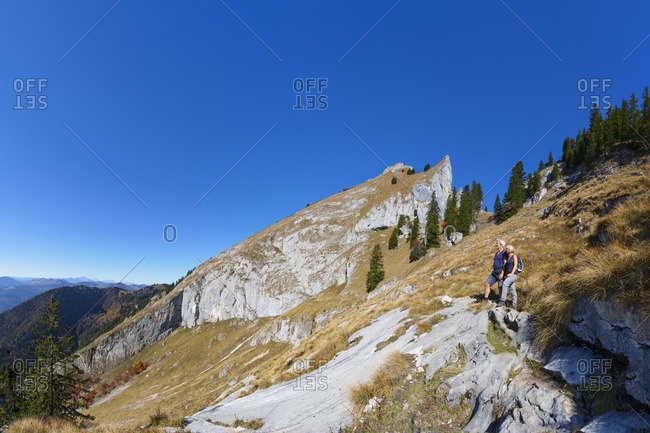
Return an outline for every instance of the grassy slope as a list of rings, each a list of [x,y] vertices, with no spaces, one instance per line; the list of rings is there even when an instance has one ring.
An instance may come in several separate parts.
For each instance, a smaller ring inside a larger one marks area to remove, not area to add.
[[[386,251],[390,229],[372,233],[361,265],[350,278],[347,288],[333,287],[315,296],[278,318],[257,319],[251,322],[231,320],[190,329],[179,329],[165,339],[144,350],[120,367],[104,375],[104,380],[109,379],[135,361],[142,360],[151,366],[146,371],[133,379],[117,397],[92,407],[89,412],[103,422],[130,421],[142,422],[160,406],[176,416],[192,414],[206,405],[216,403],[223,391],[232,391],[242,385],[229,385],[230,380],[240,381],[251,374],[256,376],[252,387],[264,387],[292,376],[287,370],[292,360],[307,358],[326,360],[347,346],[346,337],[382,313],[398,306],[410,308],[417,314],[436,307],[429,303],[431,297],[443,294],[454,296],[477,295],[482,292],[483,282],[491,270],[491,258],[494,238],[502,237],[515,246],[526,264],[526,269],[518,281],[519,305],[533,312],[547,307],[549,300],[556,299],[562,308],[557,308],[552,319],[568,315],[576,299],[558,297],[557,284],[572,273],[563,266],[590,249],[589,234],[596,230],[599,218],[592,212],[603,207],[604,200],[627,194],[647,201],[649,167],[647,163],[642,167],[627,166],[604,179],[583,182],[567,188],[549,188],[549,194],[539,203],[524,209],[505,223],[497,226],[487,222],[488,214],[482,213],[482,226],[478,232],[465,238],[456,247],[439,249],[433,257],[425,257],[414,263],[408,263],[408,248],[402,239],[397,250]],[[295,348],[288,344],[272,342],[266,345],[251,347],[247,339],[273,321],[288,318],[312,317],[325,310],[337,310],[329,325],[304,340]],[[365,300],[365,275],[371,247],[376,242],[382,243],[386,272],[385,282],[394,279],[400,281],[393,288],[369,300]],[[375,179],[385,191],[378,192],[377,200],[388,197],[392,188],[399,188],[400,184],[390,185],[390,174]],[[412,295],[399,297],[400,290],[407,285],[417,286],[417,292]],[[555,205],[554,213],[546,219],[541,219],[538,210]],[[577,235],[574,223],[579,217],[588,230]],[[402,177],[411,185],[420,175]],[[451,269],[452,276],[442,280],[441,273]],[[466,265],[471,267],[463,273],[455,272]],[[632,176],[644,169],[646,176]],[[562,271],[566,272],[562,278],[557,275]],[[548,338],[543,344],[553,344]],[[290,218],[280,223],[291,223]],[[221,379],[219,373],[227,370]]]

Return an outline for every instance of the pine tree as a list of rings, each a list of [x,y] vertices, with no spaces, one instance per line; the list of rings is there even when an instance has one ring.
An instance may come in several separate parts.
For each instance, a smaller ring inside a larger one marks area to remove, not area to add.
[[[398,232],[403,227],[406,222],[407,218],[406,215],[400,214],[398,220],[397,226]]]
[[[13,364],[6,363],[0,370],[0,424],[5,425],[27,414],[26,398],[22,390],[21,375],[21,369],[14,368],[20,363],[24,367],[24,361],[19,360]],[[7,357],[10,352],[6,351]]]
[[[523,163],[519,160],[513,168],[509,183],[508,189],[504,197],[504,203],[502,207],[501,220],[504,221],[517,213],[518,210],[522,208],[524,203],[526,194],[524,184],[524,177],[525,175]]]
[[[423,169],[424,172],[428,171],[431,167],[431,165],[427,163],[424,167],[424,171]]]
[[[469,185],[466,185],[463,189],[459,210],[457,218],[457,222],[456,229],[460,232],[465,236],[469,234],[472,221],[471,195]]]
[[[447,198],[446,205],[443,220],[446,226],[456,226],[456,214],[457,192],[455,186]]]
[[[638,107],[638,100],[633,92],[630,97],[629,105],[630,109],[629,116],[629,124],[633,129],[631,135],[635,140],[638,139],[638,134],[637,136],[634,130],[638,131],[640,128],[641,112]]]
[[[554,161],[552,154],[552,150],[551,152],[550,150],[548,158],[547,166],[549,166],[549,167],[553,165]]]
[[[50,302],[41,318],[36,323],[36,328],[34,332],[37,338],[34,342],[29,354],[37,360],[36,366],[29,371],[28,376],[31,383],[43,385],[44,390],[37,386],[28,391],[28,401],[30,412],[42,415],[58,417],[73,420],[80,418],[92,418],[77,411],[83,404],[82,396],[87,393],[87,381],[82,377],[83,372],[74,364],[75,357],[71,355],[74,348],[73,336],[68,333],[69,327],[60,327],[59,304],[55,297],[51,295]]]
[[[603,119],[597,104],[594,104],[590,114],[590,123],[588,139],[589,140],[586,155],[586,161],[588,166],[592,166],[595,161],[602,155],[604,149],[603,132]]]
[[[440,247],[439,232],[439,225],[440,211],[435,192],[432,193],[430,206],[427,215],[427,219],[425,228],[426,236],[426,248],[436,247]]]
[[[499,195],[497,194],[493,208],[493,212],[495,215],[495,219],[497,222],[500,221],[500,215],[502,211],[502,208],[500,200]]]
[[[573,153],[572,140],[570,137],[566,137],[563,142],[562,155],[562,159],[564,162],[566,167],[571,167],[572,165],[572,159]],[[538,169],[538,171],[542,171],[540,170]]]
[[[394,228],[388,242],[388,248],[389,250],[394,249],[398,247],[398,238],[399,230],[396,228]]]
[[[543,160],[540,160],[540,162],[538,166],[538,171],[540,171],[544,169],[545,168],[545,164],[544,164]]]
[[[473,221],[475,220],[475,216],[482,207],[483,193],[482,188],[480,183],[473,180],[471,189],[470,194],[471,198],[472,220]]]
[[[419,236],[419,218],[415,216],[412,227],[411,231],[408,237],[409,247],[412,247],[413,243]]]
[[[375,289],[379,283],[383,280],[385,275],[383,267],[383,259],[382,255],[381,248],[377,243],[373,249],[370,262],[370,268],[367,274],[366,285],[368,293],[369,292]]]
[[[640,134],[647,140],[645,141],[650,141],[650,99],[648,87],[646,86],[642,94],[641,122],[640,129]]]
[[[551,172],[550,177],[550,181],[554,181],[558,179],[560,175],[560,171],[557,163],[555,163]]]

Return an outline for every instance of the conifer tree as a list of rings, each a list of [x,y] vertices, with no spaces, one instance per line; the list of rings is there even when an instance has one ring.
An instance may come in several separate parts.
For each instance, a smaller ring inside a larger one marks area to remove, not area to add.
[[[456,223],[456,214],[457,192],[455,186],[447,198],[446,205],[443,220],[446,225],[455,227]]]
[[[493,208],[493,212],[495,215],[496,222],[500,220],[500,215],[502,211],[502,206],[500,200],[499,195],[497,194]]]
[[[377,243],[373,249],[370,262],[370,268],[367,274],[366,285],[368,293],[369,292],[375,289],[379,283],[383,280],[385,275],[383,267],[383,259],[382,255],[381,248]]]
[[[26,399],[24,393],[22,392],[21,373],[16,367],[17,363],[11,364],[7,362],[0,370],[0,424],[5,425],[23,416],[27,413]],[[5,351],[7,357],[11,351]],[[22,363],[23,368],[25,366],[23,361],[17,361]]]
[[[470,193],[471,201],[472,217],[472,221],[475,221],[475,216],[482,207],[483,194],[482,187],[480,183],[473,180],[471,189]]]
[[[412,227],[411,231],[408,237],[409,247],[412,247],[413,243],[419,236],[419,218],[415,216]]]
[[[427,215],[427,219],[425,228],[426,236],[426,248],[436,247],[440,247],[439,232],[439,223],[440,211],[435,192],[432,193],[430,206]]]
[[[399,232],[406,222],[406,215],[400,214],[398,219],[397,228]]]
[[[398,236],[399,230],[396,228],[394,228],[388,242],[388,248],[389,250],[397,248],[398,244]]]
[[[545,165],[543,161],[541,159],[540,162],[538,166],[538,171],[540,171],[544,169],[545,167]]]
[[[551,152],[550,150],[548,158],[547,166],[549,166],[549,167],[553,165],[554,161],[552,154],[552,150]]]
[[[431,167],[432,166],[428,163],[424,166],[424,170],[423,170],[424,172],[428,171]]]
[[[647,139],[646,140],[650,141],[650,99],[648,87],[646,86],[642,94],[642,109],[641,107],[642,122],[640,128],[640,134]]]
[[[550,177],[550,181],[554,181],[558,179],[560,175],[560,171],[557,163],[555,163],[551,172]]]
[[[629,105],[630,109],[629,116],[629,125],[633,128],[630,136],[637,140],[638,137],[634,131],[634,130],[638,131],[640,128],[641,113],[638,107],[638,100],[633,92],[630,97]]]
[[[29,354],[36,359],[36,366],[30,369],[28,376],[30,383],[41,385],[31,387],[27,393],[29,409],[31,413],[73,420],[80,418],[92,418],[77,411],[82,405],[83,401],[82,396],[87,393],[87,382],[83,377],[83,373],[74,363],[75,357],[71,356],[74,348],[73,335],[68,333],[69,327],[60,327],[59,302],[52,295],[49,304],[44,313],[36,323],[35,334],[37,338],[34,342]]]
[[[513,168],[509,183],[508,189],[504,197],[504,203],[502,207],[501,220],[504,221],[517,213],[518,210],[522,208],[524,203],[526,194],[524,184],[524,177],[525,175],[523,163],[519,160]]]
[[[397,184],[397,180],[396,176],[393,176],[391,180],[391,184]]]
[[[469,185],[466,185],[463,189],[459,210],[457,218],[457,222],[456,229],[460,232],[466,237],[469,233],[472,220],[471,195]]]

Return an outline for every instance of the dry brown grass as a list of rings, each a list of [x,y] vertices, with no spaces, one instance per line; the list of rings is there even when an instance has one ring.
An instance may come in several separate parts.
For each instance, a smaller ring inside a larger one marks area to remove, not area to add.
[[[407,375],[411,367],[411,356],[393,351],[388,356],[385,362],[373,375],[371,379],[368,383],[357,383],[348,390],[348,396],[356,413],[360,414],[371,398],[380,394],[384,394],[389,393],[391,389]]]
[[[542,327],[537,334],[536,342],[541,348],[552,347],[561,338],[577,304],[583,298],[595,300],[610,300],[629,310],[642,311],[646,316],[650,314],[650,199],[646,196],[636,196],[617,208],[614,212],[599,223],[592,237],[592,244],[583,248],[575,256],[565,260],[561,269],[561,277],[554,280],[541,291],[537,312],[541,320],[546,326]]]
[[[8,428],[7,433],[131,433],[140,432],[165,433],[165,430],[161,428],[149,428],[143,429],[134,425],[130,426],[112,425],[102,425],[90,423],[80,426],[70,421],[64,420],[57,418],[29,417],[13,422]]]

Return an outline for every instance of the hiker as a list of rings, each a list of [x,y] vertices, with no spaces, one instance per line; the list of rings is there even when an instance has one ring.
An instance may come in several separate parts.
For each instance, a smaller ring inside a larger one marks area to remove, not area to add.
[[[515,282],[518,276],[519,268],[519,259],[515,253],[515,248],[511,245],[507,245],[505,253],[505,261],[503,269],[503,284],[501,296],[497,306],[504,306],[508,292],[511,292],[512,300],[511,308],[516,309],[517,303],[517,295],[515,287]]]
[[[503,281],[502,276],[503,272],[502,272],[504,264],[505,242],[503,239],[499,238],[496,241],[496,245],[497,251],[494,256],[493,271],[487,279],[485,283],[485,290],[484,295],[483,302],[487,302],[489,297],[491,287],[495,282],[498,283],[499,293],[499,299],[501,295]]]

